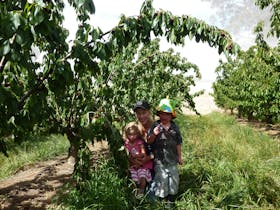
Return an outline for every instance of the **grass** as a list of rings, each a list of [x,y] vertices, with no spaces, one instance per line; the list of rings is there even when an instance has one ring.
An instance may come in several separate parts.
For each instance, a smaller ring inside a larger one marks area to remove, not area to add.
[[[182,116],[178,121],[185,139],[184,152],[184,157],[185,163],[181,170],[181,179],[180,198],[177,202],[179,206],[184,206],[190,209],[211,209],[220,208],[224,209],[239,208],[247,208],[278,209],[280,202],[280,161],[279,157],[280,151],[279,146],[279,141],[273,139],[266,135],[249,128],[237,124],[235,118],[217,113],[213,113],[205,117],[191,116]]]
[[[62,196],[58,198],[57,202],[66,205],[68,210],[73,209],[73,210],[80,209],[127,209],[128,203],[129,201],[126,200],[127,196],[127,188],[123,186],[127,186],[127,182],[123,179],[119,178],[114,165],[111,160],[104,160],[100,160],[96,163],[98,166],[98,170],[95,170],[91,175],[90,180],[84,183],[82,187],[83,190],[77,190],[70,184],[66,186],[64,191],[68,191],[67,196]]]
[[[9,177],[21,168],[27,165],[33,164],[40,160],[45,160],[50,159],[59,155],[66,154],[68,150],[69,146],[68,140],[64,136],[56,135],[52,135],[48,136],[34,136],[18,145],[8,141],[9,154],[9,158],[5,157],[1,152],[0,155],[0,180]]]
[[[184,139],[183,150],[184,165],[180,166],[180,187],[176,202],[176,209],[278,209],[280,208],[280,176],[279,141],[273,139],[266,135],[244,126],[237,124],[235,118],[218,113],[213,113],[207,116],[180,116],[176,119]],[[163,202],[148,202],[144,200],[139,201],[134,198],[129,182],[119,178],[116,174],[113,168],[117,166],[112,162],[109,164],[105,161],[99,171],[92,172],[98,174],[98,181],[95,176],[89,181],[86,193],[70,188],[70,193],[67,195],[68,201],[61,203],[64,209],[112,209],[112,204],[115,205],[114,209],[163,209]],[[107,198],[108,194],[114,201],[109,203],[103,197]],[[102,187],[102,192],[100,189],[100,182]]]
[[[180,128],[184,140],[182,149],[184,162],[183,166],[179,166],[180,172],[180,188],[176,200],[176,208],[193,210],[200,209],[280,209],[280,148],[279,141],[245,126],[239,125],[233,117],[217,113],[213,113],[206,116],[178,116],[176,120]],[[145,200],[136,200],[132,192],[133,187],[132,182],[128,179],[120,178],[116,171],[117,166],[112,159],[100,159],[98,163],[98,167],[92,171],[90,180],[84,184],[83,191],[77,189],[70,185],[65,186],[61,195],[57,197],[53,204],[54,209],[147,209],[163,209],[163,202],[149,202]],[[19,152],[15,159],[22,159]],[[1,161],[1,171],[3,165]],[[39,151],[38,147],[35,151]]]

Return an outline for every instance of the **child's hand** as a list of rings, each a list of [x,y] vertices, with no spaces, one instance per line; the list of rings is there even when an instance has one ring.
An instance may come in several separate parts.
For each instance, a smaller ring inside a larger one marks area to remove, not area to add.
[[[158,126],[155,127],[153,131],[154,135],[156,135],[156,136],[160,133],[161,129],[159,124]]]
[[[178,164],[180,165],[184,164],[183,163],[182,157],[178,157]]]
[[[142,159],[146,156],[145,155],[141,153],[137,155],[137,158]]]
[[[133,165],[132,168],[135,169],[139,169],[140,167],[140,165],[136,164],[138,165]]]

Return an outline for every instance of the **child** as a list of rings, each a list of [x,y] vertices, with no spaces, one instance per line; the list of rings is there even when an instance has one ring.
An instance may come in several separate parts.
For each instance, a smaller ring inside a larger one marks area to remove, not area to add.
[[[130,171],[132,180],[135,181],[139,188],[137,191],[136,197],[139,198],[143,197],[145,189],[147,182],[150,182],[152,178],[150,170],[154,167],[152,161],[146,161],[147,159],[145,149],[144,141],[141,137],[141,134],[138,125],[134,122],[130,122],[125,128],[125,147],[129,154],[129,159],[133,159],[134,160],[129,162],[134,163],[130,165]]]
[[[179,174],[177,166],[177,163],[181,164],[183,163],[181,153],[181,149],[182,139],[179,128],[176,124],[172,119],[176,118],[176,114],[171,100],[167,99],[162,99],[157,109],[157,115],[159,116],[159,120],[154,123],[148,133],[148,137],[147,142],[153,146],[154,160],[154,169],[155,175],[154,179],[155,185],[154,190],[155,196],[161,198],[165,198],[168,202],[172,201],[172,197],[177,194],[179,185]]]

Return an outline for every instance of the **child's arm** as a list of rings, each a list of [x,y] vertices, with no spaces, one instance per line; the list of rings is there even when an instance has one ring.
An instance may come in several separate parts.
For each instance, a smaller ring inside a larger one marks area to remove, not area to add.
[[[131,154],[126,146],[126,145],[125,146],[124,145],[125,151],[127,155],[130,168],[131,167],[138,168],[141,164],[141,162]]]
[[[142,144],[140,146],[141,149],[140,152],[137,156],[136,159],[141,163],[138,165],[142,166],[149,161],[152,160],[150,156],[147,155],[145,146],[146,145]]]
[[[154,127],[153,132],[148,136],[147,141],[148,144],[152,144],[154,141],[156,137],[160,132],[160,125],[156,125],[158,126]]]
[[[140,153],[142,157],[146,156],[146,152],[145,148],[144,143],[140,145],[140,149],[141,147],[140,152]]]
[[[129,163],[130,167],[137,168],[139,168],[142,164],[141,160],[138,159],[137,155],[134,156],[130,155],[129,156]]]
[[[179,144],[176,146],[178,157],[178,162],[181,166],[183,163],[181,151],[181,144]]]
[[[146,151],[144,145],[145,144],[139,144],[140,148],[140,152],[137,154],[133,156],[138,160],[141,160],[142,162],[142,160],[146,155]]]

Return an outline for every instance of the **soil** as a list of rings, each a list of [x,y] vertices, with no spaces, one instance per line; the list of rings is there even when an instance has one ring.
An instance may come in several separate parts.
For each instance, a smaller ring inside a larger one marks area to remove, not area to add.
[[[204,93],[204,94],[198,97],[195,97],[194,100],[197,111],[202,115],[206,115],[211,113],[212,112],[224,112],[219,108],[217,107],[214,101],[212,96],[208,93]],[[196,113],[187,108],[183,108],[182,112],[188,115],[195,115]]]
[[[38,210],[50,208],[51,203],[53,198],[63,185],[67,183],[72,182],[72,175],[74,167],[74,163],[73,159],[69,158],[65,155],[56,157],[57,158],[47,161],[42,161],[32,165],[28,165],[19,170],[12,176],[6,179],[0,181],[0,210]],[[93,147],[89,145],[91,150],[93,154],[93,160],[98,159],[99,155],[104,155],[108,151],[108,146],[106,142],[96,142]]]
[[[63,185],[72,181],[72,174],[74,165],[74,161],[72,159],[68,159],[66,155],[57,157],[53,160],[39,162],[35,164],[27,166],[19,170],[12,176],[4,180],[0,180],[0,209],[7,210],[36,210],[50,208],[52,200],[58,191]],[[205,94],[194,99],[198,112],[203,115],[211,113],[213,111],[221,111],[215,104],[212,97],[208,94]],[[250,125],[259,130],[267,133],[278,139],[280,138],[280,126],[270,125],[254,122],[250,122],[243,120],[238,120],[241,124]],[[95,143],[92,149],[93,154],[103,153],[108,147],[104,141],[100,143]],[[194,114],[194,112],[184,108],[183,112],[187,114]]]

